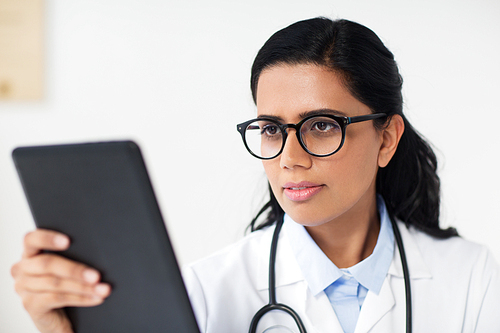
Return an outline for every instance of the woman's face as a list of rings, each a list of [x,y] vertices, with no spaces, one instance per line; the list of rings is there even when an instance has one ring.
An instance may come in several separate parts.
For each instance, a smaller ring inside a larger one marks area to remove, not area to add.
[[[264,168],[275,196],[284,211],[298,223],[308,226],[321,225],[339,218],[359,218],[360,214],[364,215],[368,209],[374,207],[375,199],[375,181],[378,168],[378,157],[383,140],[381,131],[374,128],[372,120],[349,125],[346,129],[346,136],[344,145],[336,154],[326,157],[315,157],[310,155],[300,146],[293,129],[290,129],[283,152],[277,158],[263,161]],[[256,100],[258,115],[277,117],[281,123],[297,123],[312,112],[319,110],[328,110],[331,114],[343,116],[354,116],[372,114],[371,110],[352,96],[348,90],[344,87],[338,74],[324,67],[309,64],[277,65],[264,70],[261,74],[258,82]]]

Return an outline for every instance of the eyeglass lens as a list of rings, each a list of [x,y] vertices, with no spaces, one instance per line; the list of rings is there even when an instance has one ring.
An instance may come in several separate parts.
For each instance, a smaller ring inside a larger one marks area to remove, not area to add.
[[[327,155],[332,153],[338,149],[342,141],[342,129],[338,122],[331,118],[319,116],[311,118],[304,122],[300,128],[300,137],[303,144],[309,152],[318,155]],[[245,138],[248,148],[256,155],[263,158],[271,158],[276,156],[281,150],[284,144],[282,131],[278,123],[268,120],[258,120],[246,126]]]

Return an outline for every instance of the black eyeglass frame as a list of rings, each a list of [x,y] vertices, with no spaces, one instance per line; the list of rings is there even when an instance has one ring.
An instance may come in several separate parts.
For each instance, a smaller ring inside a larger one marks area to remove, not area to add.
[[[267,117],[255,118],[237,125],[237,129],[241,136],[246,148],[251,155],[259,159],[268,160],[275,158],[280,155],[283,151],[288,134],[287,129],[291,128],[295,129],[295,133],[298,141],[303,149],[309,154],[316,157],[325,157],[333,155],[341,149],[345,141],[345,133],[346,127],[350,124],[381,118],[388,116],[384,113],[374,113],[376,114],[371,114],[351,117],[339,116],[328,114],[317,114],[306,117],[296,124],[282,124],[274,119]],[[326,117],[335,120],[340,125],[342,133],[342,138],[339,147],[333,152],[326,154],[316,154],[309,151],[303,142],[300,134],[300,130],[303,124],[310,119],[316,117]],[[283,134],[282,137],[282,146],[278,153],[271,157],[262,157],[257,155],[248,147],[245,136],[247,126],[252,123],[258,121],[263,121],[261,120],[270,121],[278,126]]]

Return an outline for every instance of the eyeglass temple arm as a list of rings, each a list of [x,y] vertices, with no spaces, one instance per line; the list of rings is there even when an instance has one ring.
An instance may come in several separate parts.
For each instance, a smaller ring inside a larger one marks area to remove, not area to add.
[[[387,116],[385,113],[375,113],[377,114],[372,114],[359,116],[351,117],[347,117],[347,124],[355,123],[380,118]]]

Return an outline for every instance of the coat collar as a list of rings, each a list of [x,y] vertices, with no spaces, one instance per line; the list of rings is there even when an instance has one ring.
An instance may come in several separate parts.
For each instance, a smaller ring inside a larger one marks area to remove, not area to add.
[[[285,228],[282,228],[279,236],[276,260],[276,287],[280,287],[296,283],[304,280],[301,270],[296,259],[293,254]],[[261,239],[261,243],[259,247],[259,253],[258,260],[259,260],[257,281],[256,286],[259,291],[268,289],[269,283],[269,266],[271,243],[275,227],[274,225],[267,228]]]
[[[399,228],[401,235],[406,256],[409,267],[410,277],[412,279],[429,279],[433,276],[424,261],[415,239],[415,231],[412,229],[408,229],[404,223],[398,221],[397,224]],[[398,246],[394,252],[394,255],[388,274],[401,278],[403,278],[403,271]]]
[[[276,267],[276,286],[279,287],[292,284],[304,280],[304,277],[293,253],[285,228],[284,227],[280,233],[278,244]],[[419,279],[432,278],[432,274],[426,265],[419,249],[416,243],[414,232],[408,229],[404,223],[398,221],[397,223],[401,234],[410,272],[410,279]],[[269,264],[270,250],[272,237],[274,230],[274,225],[265,229],[259,248],[259,259],[257,285],[257,290],[268,290]],[[388,274],[396,277],[403,278],[403,270],[398,248],[396,245],[395,249],[393,259],[389,268]]]

